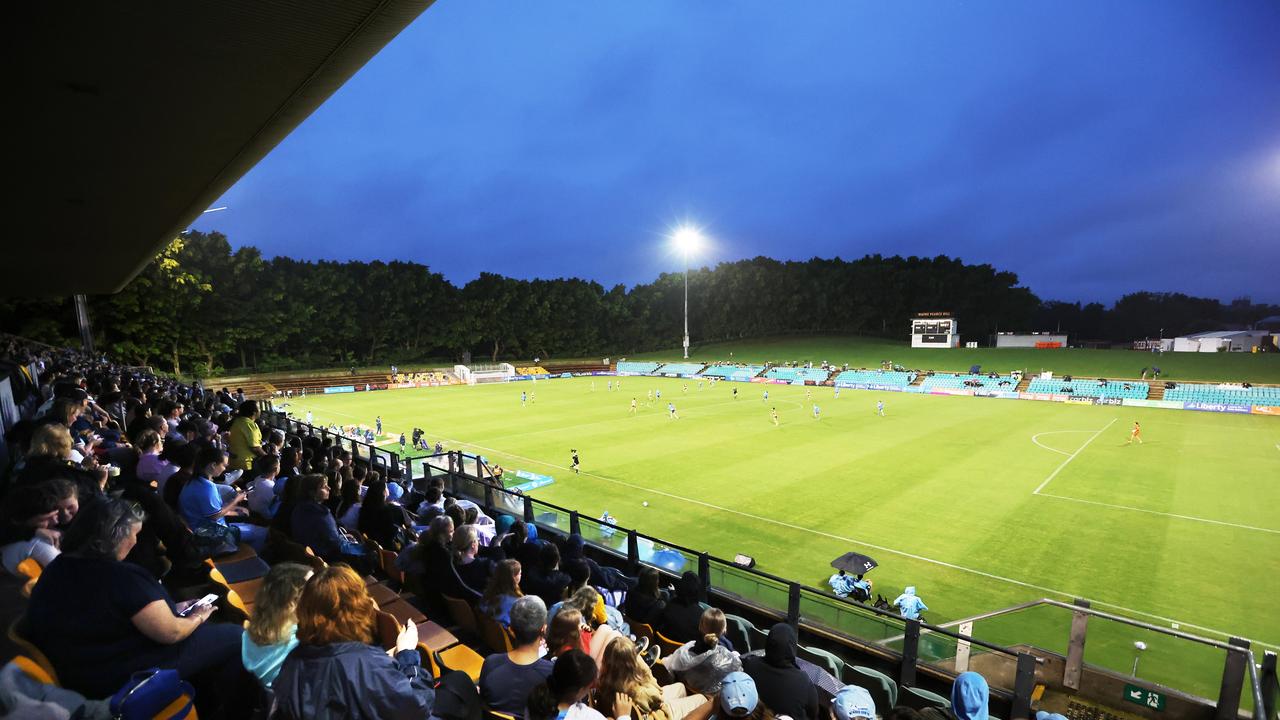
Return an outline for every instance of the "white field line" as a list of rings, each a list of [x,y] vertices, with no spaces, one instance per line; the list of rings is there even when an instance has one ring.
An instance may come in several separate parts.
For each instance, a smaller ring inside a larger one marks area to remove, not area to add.
[[[1102,433],[1114,424],[1118,418],[1114,418],[1106,425],[1097,431],[1074,452],[1069,455],[1031,494],[1038,495],[1058,474]]]
[[[1131,511],[1191,521],[1199,522],[1280,535],[1280,530],[1247,525],[1198,517],[1152,510],[1138,507],[1114,504],[1046,493],[1039,493],[1041,496],[1051,498],[1114,509]]]
[[[635,484],[582,471],[580,475],[681,501],[753,520],[868,548],[961,572],[1070,599],[1079,598],[1089,600],[1092,604],[1115,609],[1127,614],[1140,616],[1216,634],[1221,637],[1229,638],[1237,634],[1210,627],[1187,622],[1087,597],[1080,593],[1069,592],[1006,577],[932,558],[770,518]],[[484,452],[498,454],[551,468],[568,471],[568,467],[466,442],[446,438],[451,444],[467,446]],[[1252,643],[1280,650],[1280,645],[1250,638]],[[349,414],[330,410],[332,414],[355,417]]]
[[[1061,430],[1059,431],[1048,431],[1035,434],[1031,438],[1032,442],[1043,449],[1053,452],[1065,455],[1071,455],[1071,453],[1047,446],[1039,442],[1038,438],[1042,436],[1052,434],[1075,433],[1086,433],[1092,431],[1086,430]]]

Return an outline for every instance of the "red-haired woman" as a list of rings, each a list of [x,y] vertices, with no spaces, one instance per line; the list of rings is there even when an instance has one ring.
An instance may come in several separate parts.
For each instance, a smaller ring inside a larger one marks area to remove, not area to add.
[[[365,718],[424,718],[430,716],[434,705],[431,675],[420,666],[416,626],[410,622],[397,639],[393,658],[374,645],[376,608],[360,575],[345,565],[333,565],[318,572],[304,586],[296,608],[298,645],[285,660],[273,685],[281,717],[290,719]]]

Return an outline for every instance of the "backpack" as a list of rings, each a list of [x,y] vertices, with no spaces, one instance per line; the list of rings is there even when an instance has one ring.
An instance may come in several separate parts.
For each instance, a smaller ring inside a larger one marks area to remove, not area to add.
[[[194,707],[194,689],[190,684],[182,680],[176,670],[151,668],[133,673],[130,679],[110,699],[109,706],[112,716],[118,720],[193,720],[197,717]]]

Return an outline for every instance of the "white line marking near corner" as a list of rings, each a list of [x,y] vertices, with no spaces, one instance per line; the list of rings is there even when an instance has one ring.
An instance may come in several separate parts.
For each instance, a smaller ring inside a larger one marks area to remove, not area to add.
[[[1239,634],[1175,619],[1086,597],[1081,593],[1069,592],[1006,577],[932,558],[835,534],[721,506],[695,499],[583,471],[579,475],[686,502],[734,515],[786,528],[881,551],[918,561],[1061,597],[1086,599],[1095,605],[1112,608],[1131,615],[1140,616],[1216,634],[1222,637],[1231,637]],[[444,438],[454,445],[461,445],[561,470],[570,469],[564,466],[466,442]],[[1280,649],[1280,645],[1255,639],[1247,638],[1253,643],[1271,648]],[[330,410],[332,414],[355,417],[349,414]]]
[[[1097,431],[1074,452],[1069,455],[1031,494],[1038,495],[1058,474],[1102,433],[1114,424],[1118,418],[1113,418],[1107,425]]]

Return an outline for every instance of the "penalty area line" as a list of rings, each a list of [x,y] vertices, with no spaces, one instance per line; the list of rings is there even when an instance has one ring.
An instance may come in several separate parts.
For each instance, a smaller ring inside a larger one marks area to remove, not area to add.
[[[1034,495],[1039,495],[1044,488],[1071,462],[1101,434],[1115,423],[1118,418],[1114,418],[1106,425],[1097,431],[1074,452],[1069,455],[1032,493]]]

